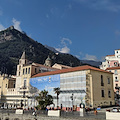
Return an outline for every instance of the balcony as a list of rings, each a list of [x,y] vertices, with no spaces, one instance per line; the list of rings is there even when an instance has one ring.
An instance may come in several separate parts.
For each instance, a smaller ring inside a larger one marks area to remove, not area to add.
[[[119,86],[117,86],[114,88],[119,90],[120,88]]]
[[[88,83],[86,83],[86,86],[90,86],[90,84]]]
[[[117,79],[115,79],[115,82],[119,82],[119,80]]]
[[[7,95],[19,95],[18,91],[14,88],[8,88],[7,91]]]

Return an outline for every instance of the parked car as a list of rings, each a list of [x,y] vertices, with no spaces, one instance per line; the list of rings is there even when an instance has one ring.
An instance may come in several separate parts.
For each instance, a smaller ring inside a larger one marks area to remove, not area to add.
[[[2,107],[1,105],[1,109],[4,109],[3,105]]]
[[[113,107],[112,112],[118,112],[118,108],[114,108]]]
[[[110,112],[110,109],[106,109],[106,111]]]
[[[120,108],[118,108],[118,112],[120,112]]]

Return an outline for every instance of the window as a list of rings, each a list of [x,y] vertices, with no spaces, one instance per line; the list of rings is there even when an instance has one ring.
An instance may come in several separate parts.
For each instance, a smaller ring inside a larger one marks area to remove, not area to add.
[[[110,84],[110,78],[108,76],[108,84]]]
[[[19,71],[21,68],[21,66],[19,66]]]
[[[118,78],[116,76],[115,78],[115,82],[118,82]]]
[[[27,73],[27,67],[26,69],[26,75]]]
[[[35,73],[37,73],[37,68],[35,68]]]
[[[23,76],[25,73],[25,69],[23,69]]]
[[[6,87],[7,89],[7,85],[6,83]]]
[[[114,74],[117,74],[117,70],[116,71],[115,69]]]
[[[26,80],[24,80],[24,88],[26,88]]]
[[[20,73],[19,71],[19,75],[20,77]]]
[[[111,98],[111,92],[112,91],[108,90],[108,97]]]
[[[88,92],[88,88],[86,88],[86,92]]]
[[[28,73],[29,75],[30,73],[30,68],[29,66]]]
[[[14,81],[13,86],[15,89],[15,83]]]
[[[103,75],[101,75],[101,86],[104,86],[103,79]]]
[[[104,90],[101,90],[101,96],[104,97]]]

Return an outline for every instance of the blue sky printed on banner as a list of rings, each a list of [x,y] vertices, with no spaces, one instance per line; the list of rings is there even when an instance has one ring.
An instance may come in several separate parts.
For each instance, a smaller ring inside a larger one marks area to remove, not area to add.
[[[30,80],[30,84],[34,87],[35,87],[41,91],[45,89],[45,90],[49,91],[50,96],[51,95],[55,95],[54,91],[53,90],[54,88],[59,87],[60,87],[60,75],[49,75],[51,76],[47,76],[32,78]]]

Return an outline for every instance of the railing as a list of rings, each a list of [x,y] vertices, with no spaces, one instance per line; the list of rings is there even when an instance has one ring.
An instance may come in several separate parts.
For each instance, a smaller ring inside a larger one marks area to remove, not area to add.
[[[7,91],[7,95],[15,95],[20,93],[14,88],[8,88]]]

